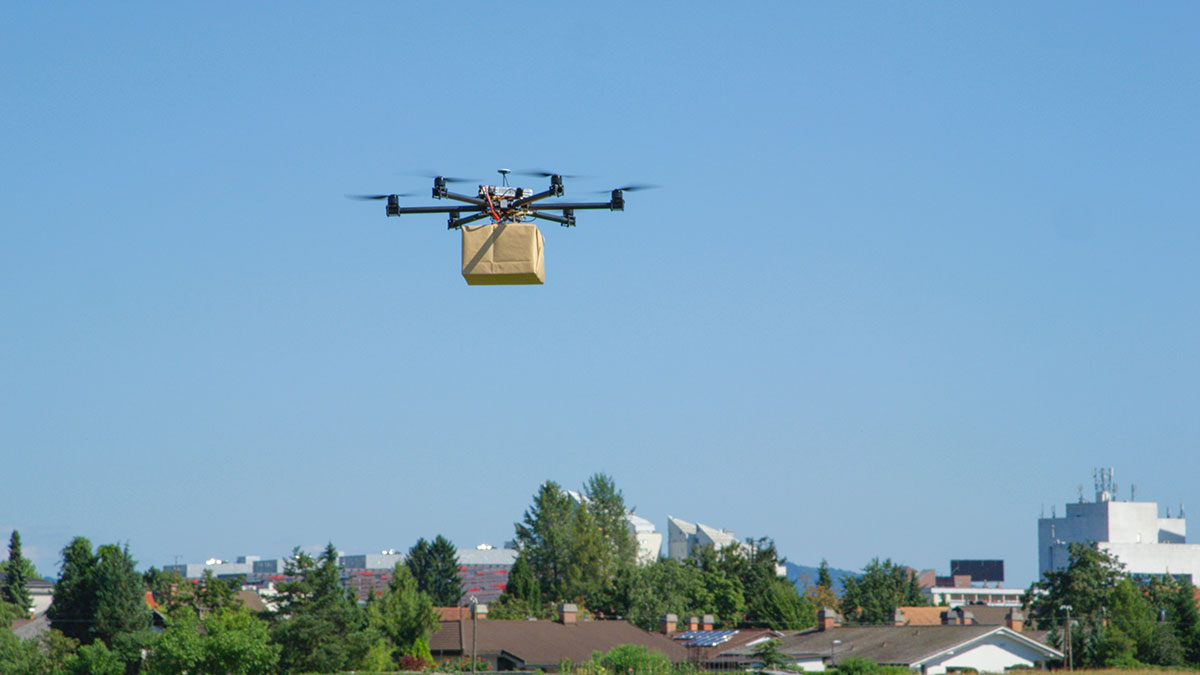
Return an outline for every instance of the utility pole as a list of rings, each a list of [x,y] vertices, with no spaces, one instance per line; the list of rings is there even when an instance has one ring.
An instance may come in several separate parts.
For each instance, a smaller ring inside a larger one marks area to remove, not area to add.
[[[1070,605],[1063,605],[1059,608],[1065,610],[1066,614],[1065,635],[1065,649],[1069,671],[1073,671],[1073,651],[1071,637],[1071,626],[1070,611],[1074,608]]]
[[[472,658],[471,669],[472,675],[475,675],[477,670],[477,652],[476,648],[477,624],[477,611],[478,601],[475,595],[470,596],[472,612]]]

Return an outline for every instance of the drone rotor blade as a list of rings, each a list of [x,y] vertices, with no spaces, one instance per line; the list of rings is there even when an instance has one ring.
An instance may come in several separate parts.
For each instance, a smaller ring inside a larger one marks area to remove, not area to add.
[[[386,199],[390,196],[405,197],[412,196],[416,193],[395,193],[391,194],[373,194],[369,195],[363,194],[346,194],[345,197],[349,199],[360,200],[381,200]]]
[[[624,192],[633,192],[660,188],[661,186],[654,184],[633,184],[620,187],[614,189]],[[610,190],[601,190],[596,193],[607,193],[612,191]]]
[[[573,174],[566,174],[538,169],[530,169],[526,170],[513,172],[518,175],[538,177],[550,177],[557,175],[565,179],[570,179],[587,178],[583,175]]]
[[[425,171],[423,172],[413,172],[406,175],[418,176],[433,179],[441,177],[446,183],[452,184],[457,183],[480,183],[479,179],[470,177],[455,177],[442,175],[432,172]]]

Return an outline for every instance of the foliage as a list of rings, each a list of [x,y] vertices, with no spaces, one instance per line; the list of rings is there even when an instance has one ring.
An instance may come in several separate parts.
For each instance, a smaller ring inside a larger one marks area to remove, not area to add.
[[[780,648],[780,641],[771,639],[756,647],[753,653],[759,665],[759,672],[767,671],[796,670],[795,660],[787,656]]]
[[[548,600],[557,601],[567,597],[566,581],[572,548],[571,535],[569,527],[574,509],[574,502],[555,481],[547,481],[539,489],[530,508],[525,512],[523,522],[515,525],[518,551],[525,557],[538,581],[541,595]]]
[[[875,557],[864,569],[863,574],[856,579],[848,577],[843,580],[843,595],[840,603],[843,616],[847,623],[883,625],[892,623],[896,607],[901,606],[921,606],[929,604],[927,599],[921,594],[914,575],[906,568],[887,559],[882,562]]]
[[[422,538],[410,549],[406,563],[416,583],[417,589],[428,595],[436,606],[450,607],[458,605],[462,597],[461,583],[458,574],[458,563],[456,549],[451,542],[439,534],[431,544]]]
[[[93,587],[96,599],[92,630],[95,636],[109,643],[117,634],[132,633],[149,629],[151,620],[151,613],[145,602],[142,578],[135,570],[136,564],[129,552],[128,545],[120,546],[110,544],[100,546],[97,552],[96,564],[93,574]]]
[[[540,588],[526,557],[519,554],[508,574],[508,580],[505,588],[498,600],[489,608],[491,619],[524,619],[530,617],[541,618],[544,614]]]
[[[1123,575],[1123,565],[1109,552],[1099,548],[1093,543],[1071,543],[1068,548],[1069,556],[1068,566],[1064,569],[1048,571],[1041,580],[1034,582],[1026,593],[1025,602],[1038,629],[1045,630],[1062,627],[1063,615],[1062,606],[1072,606],[1071,616],[1083,618],[1091,617],[1099,613],[1101,607],[1106,605],[1111,592]]]
[[[368,604],[366,612],[369,626],[377,633],[387,639],[393,649],[393,657],[408,655],[432,661],[427,641],[438,626],[439,617],[428,595],[418,590],[416,581],[405,564],[396,563],[387,591],[381,596]]]
[[[97,562],[89,540],[83,537],[77,537],[63,550],[60,577],[55,587],[53,602],[47,613],[52,628],[87,645],[94,639],[91,630],[96,604],[94,588],[94,569]]]
[[[32,564],[22,556],[20,536],[18,530],[13,530],[10,538],[8,559],[3,567],[4,580],[0,588],[0,601],[15,605],[27,615],[32,602],[27,585]]]
[[[826,560],[822,559],[818,569],[818,574],[815,586],[805,580],[803,595],[814,608],[828,607],[832,608],[839,607],[838,597],[834,589],[829,566]]]
[[[632,568],[636,561],[636,542],[625,521],[626,509],[622,495],[608,475],[596,474],[586,484],[582,502],[577,502],[554,481],[548,481],[540,487],[522,522],[515,525],[517,548],[525,558],[538,582],[541,600],[553,602],[574,602],[593,607],[605,604],[617,576],[623,571]]]
[[[91,644],[80,647],[70,665],[70,672],[79,675],[123,675],[126,671],[126,665],[118,653],[109,650],[103,641],[97,640]]]
[[[627,509],[622,492],[617,488],[613,479],[605,473],[598,473],[593,475],[586,481],[583,493],[587,499],[587,505],[599,530],[604,544],[601,556],[599,570],[603,584],[611,584],[619,570],[630,568],[636,564],[637,552],[637,541],[626,520]]]
[[[131,557],[127,546],[103,545],[93,554],[89,540],[77,536],[63,551],[61,578],[55,588],[54,600],[48,612],[52,628],[84,644],[89,644],[97,638],[110,642],[116,635],[149,629],[151,612],[145,605],[142,578],[135,570],[136,563]]]
[[[592,660],[610,673],[636,673],[640,675],[665,675],[671,672],[672,668],[669,658],[665,654],[642,645],[622,644],[614,647],[601,656],[595,655]]]
[[[335,547],[330,543],[317,561],[296,548],[285,566],[285,574],[298,578],[279,586],[281,603],[270,632],[272,639],[280,646],[279,667],[284,673],[307,672],[332,672],[353,668],[360,664],[378,635],[367,628],[366,615],[341,587]]]

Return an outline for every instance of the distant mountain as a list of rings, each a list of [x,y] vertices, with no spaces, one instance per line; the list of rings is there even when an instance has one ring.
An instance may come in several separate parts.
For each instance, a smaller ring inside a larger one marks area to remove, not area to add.
[[[818,566],[804,566],[788,561],[785,565],[787,572],[787,577],[796,587],[800,592],[804,590],[806,581],[809,585],[815,585],[818,574]],[[833,581],[835,592],[840,594],[843,586],[842,581],[843,577],[857,578],[862,573],[848,570],[837,569],[831,567],[829,571]]]

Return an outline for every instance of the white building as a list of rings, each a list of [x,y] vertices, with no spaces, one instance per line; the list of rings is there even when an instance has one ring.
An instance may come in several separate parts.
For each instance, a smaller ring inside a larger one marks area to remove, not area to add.
[[[626,516],[626,524],[634,535],[638,546],[637,559],[638,565],[648,565],[657,561],[661,553],[663,538],[662,534],[658,532],[653,524],[648,520],[629,512]]]
[[[668,557],[674,560],[681,561],[692,556],[702,548],[710,546],[718,550],[734,544],[743,549],[748,548],[746,544],[738,540],[732,532],[717,529],[698,523],[691,523],[668,515]]]
[[[1110,552],[1125,565],[1125,571],[1134,574],[1158,575],[1163,574],[1190,575],[1194,582],[1200,580],[1200,545],[1186,543],[1186,525],[1181,506],[1178,517],[1160,517],[1159,504],[1152,502],[1116,501],[1111,469],[1098,471],[1096,501],[1067,504],[1065,517],[1040,518],[1038,522],[1039,576],[1051,570],[1065,568],[1069,562],[1068,546],[1072,543],[1096,542],[1099,547]]]

